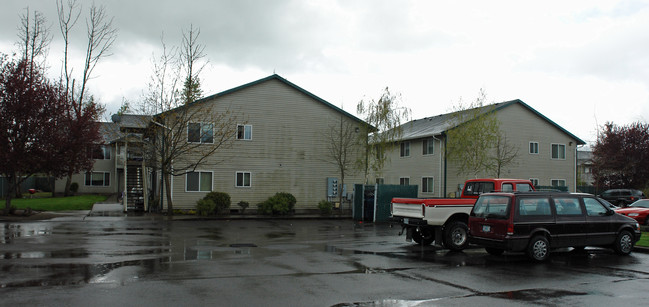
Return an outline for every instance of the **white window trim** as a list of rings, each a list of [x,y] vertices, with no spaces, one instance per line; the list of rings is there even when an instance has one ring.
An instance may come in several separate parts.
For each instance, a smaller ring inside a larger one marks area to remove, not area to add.
[[[567,180],[565,179],[551,179],[550,182],[550,186],[554,187],[556,185],[553,185],[553,181],[563,181],[564,185],[562,186],[567,186]]]
[[[201,170],[194,170],[193,172],[189,172],[185,174],[185,192],[192,193],[208,193],[214,191],[214,173],[213,171]],[[192,191],[188,190],[188,182],[187,177],[190,173],[199,173],[199,179],[198,186],[199,190],[197,191]],[[201,181],[200,183],[201,178],[200,173],[210,173],[211,175],[212,180],[211,184],[210,189],[209,191],[200,191]]]
[[[190,122],[188,123],[187,124],[187,143],[196,144],[214,144],[214,124],[211,122]],[[193,142],[189,140],[189,125],[192,124],[198,124],[200,125],[199,130],[199,141],[197,142]],[[202,129],[204,124],[211,124],[212,126],[212,142],[202,142]]]
[[[422,185],[421,189],[422,188],[421,192],[424,194],[434,194],[435,187],[434,186],[435,181],[433,176],[422,176],[421,185]],[[424,186],[423,182],[424,178],[430,178],[428,179],[432,180],[432,191],[424,191]]]
[[[528,153],[532,155],[538,155],[540,151],[540,143],[535,141],[530,141],[529,144],[530,146],[528,146]],[[532,152],[530,151],[531,144],[536,144],[536,152]]]
[[[556,143],[551,143],[550,149],[551,159],[552,160],[566,160],[567,153],[567,149],[566,144]],[[561,146],[563,146],[564,150],[563,149],[564,157],[562,158],[556,158],[552,157],[552,150],[554,146],[554,145]]]
[[[89,187],[94,187],[107,188],[111,187],[112,181],[110,172],[104,171],[91,171],[84,173],[84,186]],[[109,184],[107,185],[101,184],[103,185],[92,185],[92,173],[101,173],[103,174],[102,179],[103,177],[102,181],[105,182],[105,174],[109,174]],[[90,180],[91,185],[87,185],[86,182],[87,181],[85,176],[89,175],[88,174],[89,172],[91,177]]]
[[[234,184],[235,188],[251,188],[253,184],[253,179],[252,172],[250,171],[236,171],[235,174]],[[244,177],[246,173],[250,174],[250,185],[248,186],[244,186],[246,185],[241,186],[237,185],[238,174],[240,174],[240,173],[244,174]]]
[[[237,129],[235,138],[236,140],[247,141],[252,141],[253,137],[253,129],[252,125],[248,124],[237,124]],[[244,127],[243,138],[238,138],[238,131],[240,126],[242,126]],[[248,139],[245,138],[245,131],[246,127],[250,127],[250,138]]]
[[[411,156],[411,142],[409,141],[404,141],[406,142],[401,142],[400,145],[399,152],[400,158],[407,158]],[[408,151],[407,149],[407,155],[402,155],[402,147],[405,147],[406,145],[407,144]]]
[[[422,151],[422,155],[426,156],[430,156],[434,155],[435,151],[435,145],[434,138],[427,138],[422,141],[422,147],[423,145]],[[428,152],[425,154],[423,154],[423,148],[427,148],[428,146],[429,140],[433,145],[432,152]]]

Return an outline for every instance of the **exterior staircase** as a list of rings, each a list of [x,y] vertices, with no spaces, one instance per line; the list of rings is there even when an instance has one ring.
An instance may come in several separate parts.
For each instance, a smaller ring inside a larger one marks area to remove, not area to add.
[[[142,167],[136,166],[128,166],[127,173],[127,211],[144,211],[144,197],[143,180]]]

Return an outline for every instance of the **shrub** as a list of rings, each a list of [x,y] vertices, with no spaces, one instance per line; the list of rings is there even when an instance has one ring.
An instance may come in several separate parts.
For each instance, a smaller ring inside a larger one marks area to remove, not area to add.
[[[245,209],[249,207],[249,203],[244,201],[240,201],[238,204],[241,208],[241,213],[244,213]]]
[[[318,207],[322,215],[330,215],[332,211],[333,207],[333,203],[329,201],[323,200],[318,203]]]
[[[296,199],[293,195],[289,193],[282,192],[280,193],[276,193],[274,196],[270,197],[265,201],[259,204],[258,205],[258,213],[262,214],[284,215],[292,212],[294,207],[296,203]]]
[[[229,194],[222,192],[210,192],[203,198],[212,200],[215,206],[214,209],[214,213],[216,214],[220,214],[228,212],[231,204],[231,199],[229,195]]]
[[[212,214],[214,211],[216,206],[213,200],[205,198],[204,198],[197,201],[196,212],[196,214],[202,216],[206,216]]]
[[[79,188],[79,184],[76,182],[72,182],[70,185],[69,189],[73,194],[77,192]]]

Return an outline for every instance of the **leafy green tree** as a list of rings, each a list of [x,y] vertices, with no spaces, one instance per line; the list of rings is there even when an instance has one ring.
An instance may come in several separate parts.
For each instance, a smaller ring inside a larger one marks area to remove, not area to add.
[[[401,125],[410,119],[411,109],[400,105],[401,101],[401,94],[392,94],[387,86],[378,100],[361,100],[357,105],[357,113],[361,115],[367,124],[363,128],[361,135],[366,136],[365,145],[365,151],[363,156],[357,163],[357,167],[365,172],[365,182],[367,183],[370,170],[379,176],[388,160],[386,151],[393,147],[396,142],[401,138],[403,131]]]
[[[486,95],[484,91],[480,90],[479,97],[474,101],[468,105],[464,105],[461,101],[450,116],[449,123],[450,128],[446,133],[446,153],[448,160],[457,166],[459,175],[476,176],[482,173],[494,171],[494,160],[492,150],[499,139],[500,132],[499,121],[496,115],[494,106],[485,105]],[[501,167],[497,167],[499,173]]]

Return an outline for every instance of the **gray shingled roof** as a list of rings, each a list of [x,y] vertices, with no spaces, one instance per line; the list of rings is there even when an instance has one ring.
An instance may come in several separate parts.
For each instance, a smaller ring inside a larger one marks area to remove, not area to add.
[[[409,140],[435,136],[439,135],[458,125],[450,122],[454,113],[448,113],[441,115],[414,120],[402,125],[403,131],[402,140]],[[487,112],[492,110],[497,111],[515,104],[519,104],[530,111],[576,140],[579,145],[587,144],[582,140],[554,122],[526,104],[522,101],[518,99],[516,100],[508,101],[492,104],[480,108],[485,112]]]

